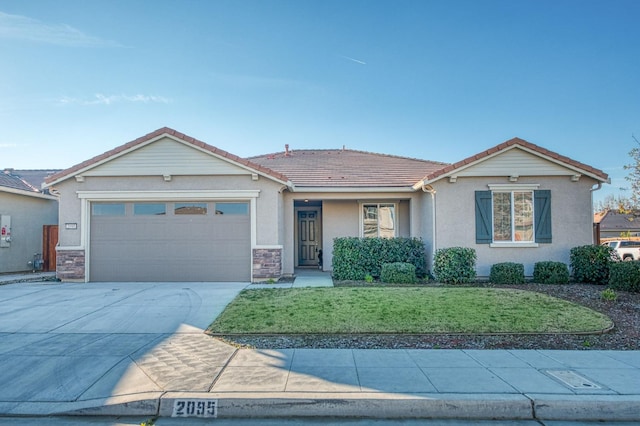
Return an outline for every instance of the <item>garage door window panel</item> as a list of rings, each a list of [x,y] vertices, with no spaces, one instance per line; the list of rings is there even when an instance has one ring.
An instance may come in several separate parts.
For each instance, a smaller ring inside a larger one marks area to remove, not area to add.
[[[218,202],[216,204],[215,215],[249,215],[249,204],[244,202],[240,203],[234,202]]]
[[[208,203],[184,202],[186,203],[175,203],[174,210],[174,215],[206,215],[208,210]]]
[[[92,206],[92,214],[95,216],[125,216],[125,203],[93,203]]]
[[[162,203],[135,203],[133,209],[134,215],[139,216],[151,216],[166,215],[166,204]]]

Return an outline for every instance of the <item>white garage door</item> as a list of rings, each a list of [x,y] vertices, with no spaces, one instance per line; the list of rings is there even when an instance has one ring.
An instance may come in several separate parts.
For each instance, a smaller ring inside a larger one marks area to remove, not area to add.
[[[91,203],[90,266],[90,281],[250,281],[251,260],[249,202],[184,202],[175,202]]]

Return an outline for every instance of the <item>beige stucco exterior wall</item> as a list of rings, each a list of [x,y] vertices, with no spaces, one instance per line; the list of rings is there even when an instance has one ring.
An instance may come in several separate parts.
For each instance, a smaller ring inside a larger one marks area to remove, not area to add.
[[[434,235],[436,223],[434,216],[434,199],[435,195],[423,192],[416,200],[416,214],[414,215],[414,219],[420,226],[419,231],[414,236],[421,238],[424,242],[427,262],[427,270],[432,271],[434,248],[437,243],[434,239]]]
[[[360,237],[360,224],[360,204],[355,200],[330,200],[323,202],[323,253],[324,269],[329,271],[332,270],[333,249],[333,240],[338,237]]]
[[[0,273],[28,271],[33,268],[27,263],[33,260],[34,253],[42,253],[43,231],[43,225],[56,225],[58,221],[58,201],[4,192],[0,192],[0,215],[11,215],[11,240],[10,247],[0,247]]]
[[[529,248],[507,248],[491,247],[487,244],[475,244],[475,201],[474,194],[476,190],[489,190],[488,184],[511,184],[505,177],[494,177],[458,178],[456,183],[450,183],[448,179],[443,179],[431,185],[436,189],[436,240],[437,248],[459,246],[475,248],[477,255],[477,273],[479,277],[485,277],[489,275],[491,265],[500,262],[511,262],[524,263],[526,276],[531,276],[535,262],[549,260],[559,261],[569,264],[570,248],[592,243],[592,208],[591,189],[597,182],[590,178],[582,176],[578,182],[572,182],[569,176],[557,177],[521,177],[515,184],[539,184],[539,189],[551,190],[552,243]]]
[[[363,202],[385,202],[398,204],[397,219],[398,235],[404,237],[423,237],[419,233],[423,227],[420,218],[420,212],[415,210],[422,202],[423,194],[419,192],[401,193],[346,193],[342,194],[330,193],[294,193],[286,191],[284,195],[283,203],[284,211],[282,216],[285,222],[283,228],[285,232],[284,241],[283,262],[285,274],[293,274],[296,264],[295,259],[296,241],[294,228],[296,219],[294,205],[295,201],[312,200],[321,201],[322,205],[321,209],[323,264],[324,271],[330,271],[332,263],[333,241],[335,237],[360,237],[360,220],[361,212],[360,207]]]

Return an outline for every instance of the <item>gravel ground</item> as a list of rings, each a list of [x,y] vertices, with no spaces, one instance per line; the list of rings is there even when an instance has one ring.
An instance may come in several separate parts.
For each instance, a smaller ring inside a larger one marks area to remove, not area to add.
[[[514,288],[535,291],[583,305],[607,315],[612,319],[615,325],[612,331],[602,334],[577,335],[571,334],[549,334],[525,335],[519,334],[497,335],[443,335],[439,334],[421,335],[343,335],[261,336],[226,336],[223,340],[236,345],[253,347],[261,349],[306,348],[355,348],[378,349],[383,348],[400,349],[404,348],[443,349],[544,349],[581,350],[596,349],[619,350],[640,350],[640,294],[617,291],[617,301],[607,301],[602,299],[601,294],[605,287],[594,285],[581,284],[559,285],[525,284],[521,285],[498,286],[502,288]]]

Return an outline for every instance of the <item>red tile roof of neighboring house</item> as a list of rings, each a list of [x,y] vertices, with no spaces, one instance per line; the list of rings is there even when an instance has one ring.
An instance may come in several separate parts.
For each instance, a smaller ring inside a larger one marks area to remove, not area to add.
[[[599,224],[604,217],[605,217],[608,212],[608,210],[606,210],[602,212],[598,212],[594,213],[594,217],[593,222],[597,224],[598,222]]]
[[[63,180],[74,175],[103,161],[132,149],[153,139],[166,135],[172,136],[176,138],[210,152],[218,156],[226,158],[228,160],[265,174],[283,182],[287,182],[288,178],[284,175],[273,170],[266,168],[242,158],[234,155],[167,127],[164,127],[111,150],[50,176],[46,179],[46,183],[50,183]]]
[[[452,164],[426,175],[424,178],[425,181],[433,181],[442,176],[461,168],[489,157],[497,153],[513,146],[520,146],[534,152],[585,172],[604,182],[608,181],[609,177],[605,172],[546,149],[519,138],[514,138],[487,150]]]
[[[250,161],[284,174],[298,187],[400,187],[409,188],[418,182],[424,175],[442,168],[446,163],[345,149],[323,150],[292,150],[248,158]]]

